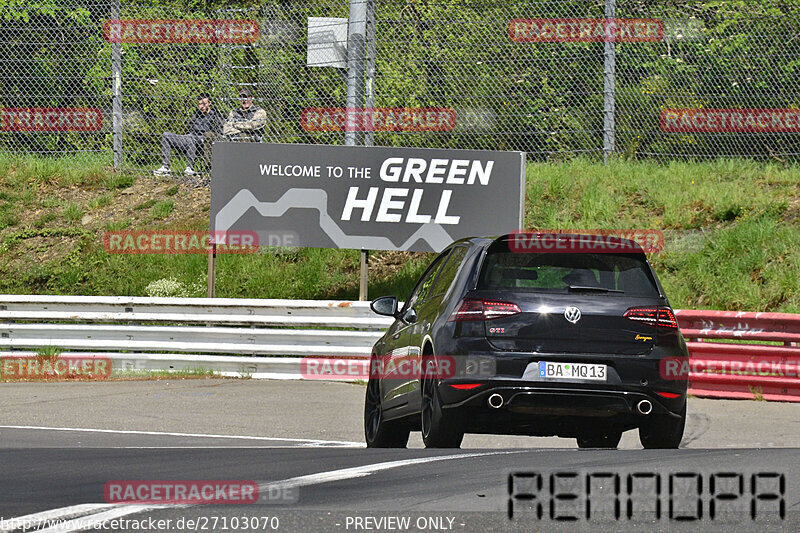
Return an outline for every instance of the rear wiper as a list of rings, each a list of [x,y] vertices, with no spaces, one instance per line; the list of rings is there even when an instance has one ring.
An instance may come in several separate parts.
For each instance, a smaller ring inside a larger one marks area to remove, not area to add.
[[[625,293],[621,290],[610,289],[601,287],[583,286],[574,286],[572,285],[568,287],[569,291],[589,291],[609,293]]]

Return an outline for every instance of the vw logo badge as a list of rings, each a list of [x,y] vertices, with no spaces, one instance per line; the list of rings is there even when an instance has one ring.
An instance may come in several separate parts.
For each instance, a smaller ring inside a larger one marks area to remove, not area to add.
[[[580,320],[581,316],[581,311],[576,307],[571,306],[566,308],[564,315],[567,321],[574,324]]]

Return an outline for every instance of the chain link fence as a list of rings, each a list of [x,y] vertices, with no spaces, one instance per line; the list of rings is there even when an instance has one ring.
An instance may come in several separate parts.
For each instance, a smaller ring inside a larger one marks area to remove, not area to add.
[[[179,2],[130,4],[109,2],[72,4],[45,0],[32,4],[0,7],[0,109],[0,153],[56,155],[87,152],[106,157],[127,168],[151,171],[162,163],[162,133],[185,134],[202,93],[226,120],[243,105],[239,92],[248,88],[265,113],[256,139],[268,142],[377,145],[522,150],[532,159],[562,159],[576,156],[675,159],[746,157],[792,161],[800,152],[800,6],[793,0],[710,0],[705,2],[640,0],[513,0],[501,3],[485,0],[361,0],[352,4],[366,10],[364,43],[348,38],[349,3],[345,0],[208,4],[201,10]],[[353,42],[362,49],[353,86]],[[198,144],[196,166],[202,169],[206,145]]]
[[[107,3],[89,3],[78,6],[33,6],[13,3],[0,6],[0,134],[0,152],[31,153],[52,156],[77,152],[107,153],[111,145],[111,129],[107,118],[111,109],[110,49],[104,43],[102,33],[98,30],[110,15],[111,5]]]

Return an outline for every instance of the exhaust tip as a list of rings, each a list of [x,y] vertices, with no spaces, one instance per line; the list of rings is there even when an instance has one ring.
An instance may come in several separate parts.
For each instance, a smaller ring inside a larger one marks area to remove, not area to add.
[[[497,409],[501,408],[504,403],[504,398],[499,394],[496,393],[491,395],[488,399],[488,405],[493,408]]]
[[[651,413],[653,409],[652,403],[648,400],[642,400],[636,405],[636,409],[638,413],[643,415],[647,415]]]

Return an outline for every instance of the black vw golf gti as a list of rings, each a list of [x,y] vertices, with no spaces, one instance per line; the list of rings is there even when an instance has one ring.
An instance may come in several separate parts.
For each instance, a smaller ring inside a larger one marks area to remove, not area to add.
[[[422,276],[401,309],[395,296],[381,297],[371,303],[374,312],[397,319],[373,348],[364,414],[366,444],[370,447],[405,447],[411,430],[421,430],[426,447],[459,447],[465,433],[509,434],[576,438],[580,447],[616,448],[624,431],[637,429],[644,448],[677,448],[682,440],[686,416],[686,377],[665,375],[664,361],[689,356],[670,305],[641,247],[632,240],[607,237],[601,249],[584,244],[594,242],[592,235],[512,234],[497,238],[470,238],[453,243],[436,258]],[[519,247],[520,237],[535,240],[535,246]]]

